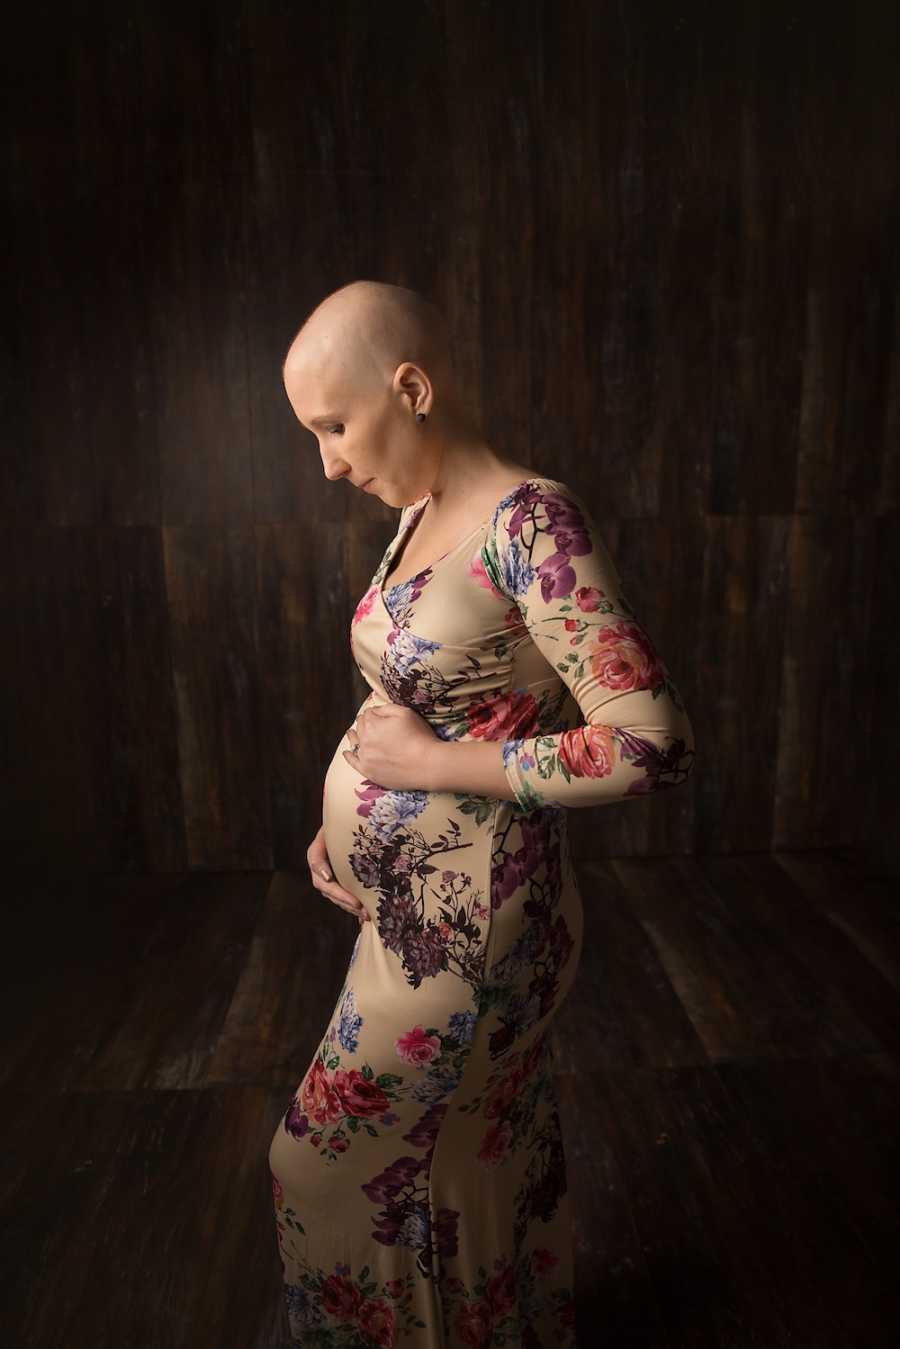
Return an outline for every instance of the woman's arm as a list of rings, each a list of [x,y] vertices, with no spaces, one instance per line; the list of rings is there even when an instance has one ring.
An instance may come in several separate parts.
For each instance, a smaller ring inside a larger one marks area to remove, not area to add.
[[[563,483],[544,481],[524,485],[495,516],[481,555],[494,587],[517,605],[529,635],[568,687],[581,709],[586,724],[571,730],[492,741],[437,742],[429,761],[430,790],[455,790],[515,801],[526,811],[548,804],[575,807],[598,805],[644,795],[686,781],[694,763],[694,738],[691,722],[669,673],[623,594],[620,577],[582,500]]]
[[[515,793],[507,777],[502,760],[502,742],[473,740],[469,741],[447,742],[436,739],[427,761],[423,789],[429,791],[465,792],[492,798],[515,800]]]

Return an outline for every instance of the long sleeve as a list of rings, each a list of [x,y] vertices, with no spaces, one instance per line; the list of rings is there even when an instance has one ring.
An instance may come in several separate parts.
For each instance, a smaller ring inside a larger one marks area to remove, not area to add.
[[[516,604],[532,641],[572,693],[586,724],[552,733],[541,733],[537,703],[532,724],[536,733],[505,740],[502,745],[503,766],[518,805],[527,812],[541,806],[586,807],[639,796],[685,781],[693,765],[694,741],[690,720],[665,666],[623,594],[620,576],[581,497],[557,480],[537,479],[521,487],[496,510],[483,550],[484,564],[494,586]]]

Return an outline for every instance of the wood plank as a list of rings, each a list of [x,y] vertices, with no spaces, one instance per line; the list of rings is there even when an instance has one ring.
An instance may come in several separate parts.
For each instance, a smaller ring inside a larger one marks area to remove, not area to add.
[[[787,1014],[772,1023],[773,1036],[787,1052],[815,1059],[841,1053],[900,1048],[900,1035],[894,990],[874,972],[871,964],[837,927],[826,921],[782,868],[767,855],[740,858],[710,857],[698,859],[696,866],[716,892],[722,908],[741,931],[748,954],[756,955],[756,976],[766,984],[766,995],[773,1010],[787,1004]],[[795,1007],[800,1009],[800,1025],[808,1028],[811,1040],[794,1039]]]
[[[575,1247],[576,1325],[578,1343],[584,1347],[597,1342],[598,1333],[614,1345],[652,1345],[654,1349],[668,1349],[674,1342],[667,1332],[632,1208],[627,1176],[622,1170],[616,1144],[620,1126],[602,1075],[579,1068],[578,1074],[565,1072],[556,1077],[567,1169],[567,1184],[572,1196],[573,1232]],[[589,1107],[591,1126],[585,1127]]]
[[[777,752],[772,766],[775,789],[771,827],[771,844],[781,850],[851,844],[867,836],[866,793],[847,789],[847,784],[866,780],[875,728],[868,680],[862,676],[860,657],[872,617],[870,592],[875,582],[876,557],[870,519],[825,511],[791,518],[786,546],[787,587],[782,640]],[[835,771],[835,754],[840,756],[840,771]],[[841,732],[843,725],[852,726],[852,733]]]
[[[691,1067],[667,1070],[634,1069],[588,1077],[581,1085],[585,1117],[605,1119],[612,1150],[623,1175],[635,1230],[669,1342],[675,1346],[779,1347],[792,1344],[786,1308],[764,1257],[766,1245],[778,1236],[770,1215],[751,1179],[759,1164],[759,1155],[748,1157],[739,1124],[711,1070]]]
[[[896,877],[863,865],[858,855],[835,848],[823,852],[777,853],[774,859],[787,873],[809,901],[855,946],[857,950],[894,989],[900,990],[900,915],[898,911]]]
[[[163,536],[167,594],[170,608],[172,665],[177,702],[179,755],[188,861],[191,867],[250,869],[272,866],[272,845],[269,773],[260,733],[262,719],[258,630],[258,595],[255,580],[255,532],[249,524],[222,531],[214,527],[166,527]]]
[[[765,1168],[757,1162],[756,1180],[763,1208],[771,1220],[774,1241],[759,1244],[791,1310],[791,1326],[798,1343],[820,1344],[839,1349],[852,1344],[884,1344],[888,1326],[896,1321],[896,1242],[899,1206],[884,1181],[897,1166],[898,1069],[896,1055],[875,1053],[817,1062],[722,1063],[717,1070],[743,1130],[766,1158]]]
[[[584,911],[584,940],[577,978],[554,1022],[554,1050],[559,1071],[574,1076],[600,1069],[616,1069],[633,1066],[674,1066],[707,1062],[706,1048],[677,989],[673,984],[652,932],[648,932],[635,908],[631,891],[613,863],[579,864],[577,873]]]
[[[6,1145],[0,1165],[0,1181],[6,1205],[2,1255],[28,1276],[6,1284],[4,1303],[4,1342],[28,1349],[70,1349],[73,1344],[90,1344],[95,1349],[116,1349],[123,1345],[169,1349],[188,1344],[194,1349],[271,1349],[280,1342],[283,1301],[266,1152],[281,1108],[275,1094],[252,1084],[225,1089],[56,1093],[49,1108],[47,1095],[4,1091],[2,1101]],[[20,1163],[25,1155],[35,1160],[26,1171]]]
[[[5,997],[9,1045],[4,1061],[4,1088],[37,1093],[49,1079],[57,1091],[197,1087],[205,1084],[241,973],[268,883],[267,874],[195,874],[71,878],[41,887],[24,879],[12,934],[20,949],[41,948],[40,970],[27,967],[10,972]]]
[[[709,1058],[715,1062],[734,1058],[827,1057],[850,1050],[881,1047],[884,1018],[879,1014],[877,1031],[846,991],[854,976],[839,982],[833,967],[853,955],[845,942],[829,931],[823,939],[828,953],[827,970],[804,954],[823,945],[822,924],[787,884],[778,889],[778,876],[770,876],[764,857],[742,864],[732,859],[615,860],[612,867],[627,891],[629,905],[644,928]],[[791,920],[767,930],[767,913],[793,905]],[[873,999],[881,1009],[885,999]]]

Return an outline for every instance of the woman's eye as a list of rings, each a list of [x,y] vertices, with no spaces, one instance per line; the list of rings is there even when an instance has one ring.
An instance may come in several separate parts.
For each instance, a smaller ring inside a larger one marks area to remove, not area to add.
[[[335,424],[337,425],[328,428],[329,432],[333,434],[337,432],[339,428],[341,431],[343,428],[343,424]]]

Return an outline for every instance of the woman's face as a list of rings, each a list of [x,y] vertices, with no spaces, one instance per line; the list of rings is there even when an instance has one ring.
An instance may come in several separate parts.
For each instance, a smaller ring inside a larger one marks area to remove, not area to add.
[[[326,478],[333,480],[347,478],[358,489],[377,496],[390,506],[399,507],[418,499],[429,490],[431,478],[422,425],[416,421],[414,408],[419,406],[425,390],[395,380],[395,386],[383,392],[350,395],[321,380],[318,385],[286,369],[284,375],[285,390],[298,421],[316,436]]]

